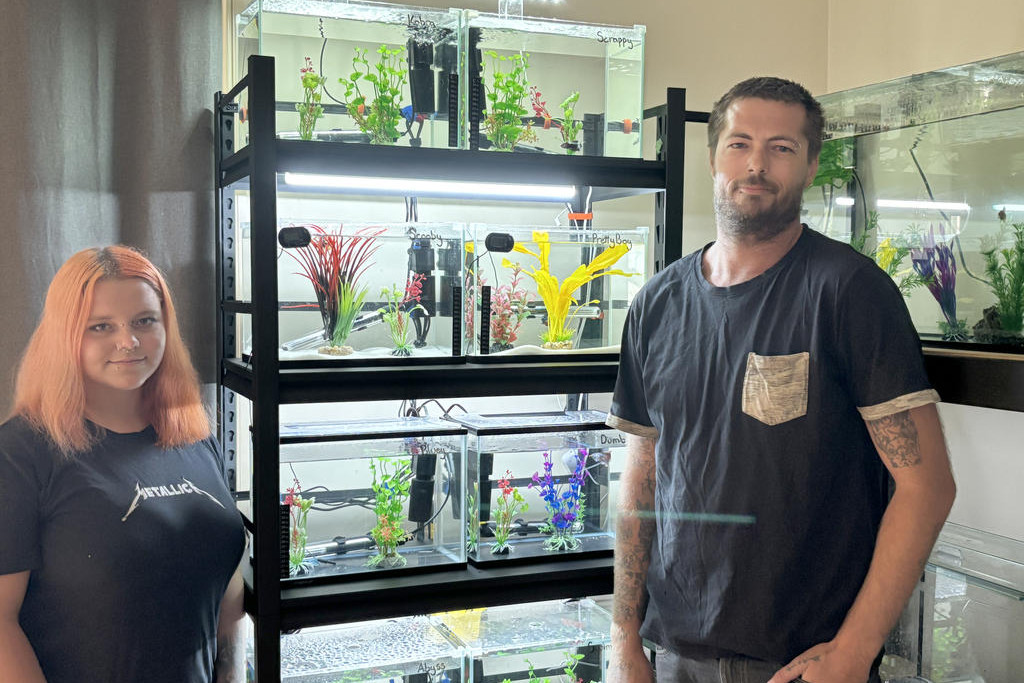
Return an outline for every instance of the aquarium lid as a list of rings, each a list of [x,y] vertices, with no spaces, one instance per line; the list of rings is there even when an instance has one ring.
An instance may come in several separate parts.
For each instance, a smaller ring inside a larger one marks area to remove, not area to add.
[[[429,417],[398,417],[389,419],[288,423],[280,424],[280,444],[321,442],[328,441],[349,441],[396,438],[411,438],[429,436],[458,436],[466,433],[465,429],[454,425],[452,422]]]
[[[457,28],[460,10],[453,9],[449,10],[416,6],[372,2],[363,0],[257,0],[244,9],[239,15],[243,19],[254,18],[259,12],[297,15],[333,19],[344,19],[394,24],[407,24],[413,29],[418,23],[428,19],[451,23],[447,28]]]
[[[928,562],[939,568],[961,575],[970,582],[1020,600],[1024,601],[1024,542],[947,521],[941,532]]]
[[[632,47],[643,41],[646,31],[646,26],[642,25],[624,26],[577,22],[559,19],[530,17],[512,17],[499,14],[466,10],[469,26],[474,27],[513,30],[519,32],[556,34],[560,36],[596,39],[605,42],[616,42]]]
[[[824,109],[826,138],[839,138],[870,134],[1014,108],[1024,105],[1024,51],[998,57],[899,78],[884,82],[818,96],[818,100]]]
[[[453,612],[434,615],[434,619],[470,651],[471,656],[477,657],[500,653],[505,654],[536,651],[573,644],[601,645],[610,643],[611,615],[590,599],[577,600],[551,601],[491,607],[479,612]]]
[[[509,414],[471,414],[449,415],[448,419],[465,426],[470,433],[478,436],[568,431],[608,430],[613,429],[605,424],[607,413],[600,411],[588,410],[582,411],[548,412]]]

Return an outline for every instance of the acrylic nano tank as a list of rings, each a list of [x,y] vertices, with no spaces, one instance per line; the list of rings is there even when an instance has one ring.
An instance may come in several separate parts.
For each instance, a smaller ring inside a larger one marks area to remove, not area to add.
[[[368,365],[453,361],[462,356],[462,295],[463,228],[452,224],[375,224],[293,220],[279,219],[277,272],[279,305],[279,359],[283,362],[321,361]],[[248,225],[243,223],[237,258],[239,298],[247,298],[246,287],[250,278]],[[248,331],[243,318],[243,353],[248,353]]]
[[[577,355],[582,359],[597,359],[600,354],[617,354],[628,306],[645,280],[647,229],[605,230],[474,224],[470,229],[472,240],[466,258],[465,348],[479,360],[503,361],[534,358],[539,354]]]
[[[282,424],[280,431],[280,459],[281,503],[289,518],[281,533],[288,536],[289,555],[286,574],[294,579],[341,577],[388,570],[454,567],[465,563],[465,521],[462,503],[465,492],[464,430],[453,424],[429,418],[406,417],[389,419],[320,423]]]
[[[906,677],[918,675],[933,683],[959,683],[965,681],[1017,681],[1024,670],[1024,654],[1019,646],[1024,640],[1024,542],[947,522],[932,552],[923,577],[889,640],[881,669],[886,680],[923,680]]]
[[[549,680],[557,683],[598,683],[606,679],[606,649],[610,641],[611,618],[607,612],[590,599],[530,603],[435,615],[433,619],[451,634],[454,641],[462,643],[470,660],[470,683],[508,680],[513,681]]]
[[[467,67],[463,72],[464,113],[462,145],[472,149],[641,158],[642,154],[643,82],[645,26],[620,27],[483,13],[466,10],[461,44]]]
[[[466,540],[469,560],[475,564],[517,561],[539,561],[579,555],[610,555],[614,545],[609,498],[611,476],[609,466],[613,450],[625,448],[625,435],[604,425],[605,413],[598,411],[568,411],[564,412],[499,415],[463,414],[449,417],[467,428],[467,469]]]
[[[275,57],[277,129],[280,138],[412,146],[441,147],[455,146],[458,138],[458,46],[461,12],[354,0],[257,0],[236,17],[236,81],[245,75],[246,58],[253,53]],[[244,133],[238,136],[244,145]]]
[[[804,194],[804,222],[830,236],[852,243],[890,273],[904,295],[916,327],[924,341],[1020,351],[1024,344],[1024,197],[1018,178],[1024,167],[1024,52],[818,97],[826,115],[826,136],[814,185]]]
[[[335,683],[339,681],[356,681],[368,683],[385,683],[404,680],[441,681],[446,680],[459,681],[464,668],[463,649],[454,644],[425,617],[417,616],[336,626],[304,629],[296,634],[283,635],[281,641],[281,681],[289,683]]]

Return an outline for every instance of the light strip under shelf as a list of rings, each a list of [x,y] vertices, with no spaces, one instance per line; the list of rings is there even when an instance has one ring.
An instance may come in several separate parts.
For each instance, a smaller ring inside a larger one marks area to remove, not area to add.
[[[910,200],[899,200],[879,199],[876,203],[877,208],[895,208],[952,211],[960,211],[969,212],[971,209],[970,205],[962,202],[945,202]],[[854,205],[855,199],[851,197],[840,197],[835,200],[836,205],[848,207]],[[1011,205],[1007,205],[1008,211]]]
[[[292,187],[325,188],[349,191],[356,193],[364,192],[401,195],[464,198],[478,198],[562,201],[572,200],[577,192],[574,186],[474,182],[464,181],[442,181],[438,180],[309,174],[285,172],[284,183]]]

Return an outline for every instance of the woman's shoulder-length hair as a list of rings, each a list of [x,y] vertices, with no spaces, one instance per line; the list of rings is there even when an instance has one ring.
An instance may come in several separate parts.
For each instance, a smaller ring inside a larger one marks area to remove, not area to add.
[[[95,442],[95,432],[86,424],[84,382],[80,359],[81,343],[92,306],[96,283],[104,279],[140,278],[151,286],[160,300],[166,336],[166,347],[159,367],[143,386],[142,395],[147,415],[158,437],[158,445],[167,448],[195,442],[210,436],[210,424],[201,402],[197,376],[180,333],[172,298],[165,280],[157,268],[138,251],[123,245],[103,248],[89,248],[74,254],[61,266],[49,286],[41,319],[29,341],[18,368],[12,414],[22,416],[37,428],[45,431],[63,453],[69,455],[86,450]]]

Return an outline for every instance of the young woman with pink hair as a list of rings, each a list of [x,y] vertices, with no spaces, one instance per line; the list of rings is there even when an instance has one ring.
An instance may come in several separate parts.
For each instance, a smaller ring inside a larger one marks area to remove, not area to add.
[[[219,449],[200,399],[198,381],[178,327],[171,295],[158,269],[140,253],[123,245],[77,252],[57,271],[48,291],[42,317],[19,366],[12,416],[0,428],[0,680],[26,682],[180,683],[244,681],[241,635],[242,583],[237,569],[245,548],[242,523],[221,472]]]

